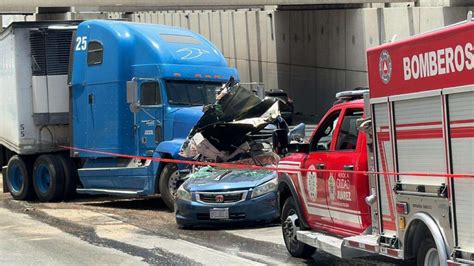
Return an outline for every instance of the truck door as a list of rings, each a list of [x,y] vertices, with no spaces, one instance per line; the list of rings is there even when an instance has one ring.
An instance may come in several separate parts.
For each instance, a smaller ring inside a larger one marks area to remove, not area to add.
[[[327,184],[328,208],[335,226],[349,232],[360,233],[370,224],[370,215],[368,206],[363,199],[368,195],[368,179],[367,175],[349,173],[354,170],[361,171],[367,170],[367,157],[365,141],[365,135],[357,130],[356,121],[362,117],[363,109],[357,109],[347,108],[344,111],[340,125],[337,130],[335,136],[335,143],[332,152],[328,153],[326,165],[327,169],[336,171],[329,173]]]
[[[139,154],[143,156],[151,156],[159,142],[162,141],[163,133],[162,135],[163,108],[161,94],[160,83],[157,81],[139,81],[138,83],[140,99],[140,111],[136,114],[137,135]]]
[[[302,175],[304,192],[303,197],[308,215],[308,221],[314,229],[315,228],[326,229],[326,225],[332,225],[333,223],[329,212],[326,191],[328,174],[324,172],[307,172]],[[338,123],[340,114],[340,110],[332,110],[323,119],[311,140],[310,153],[303,167],[306,169],[326,169],[328,157],[330,153],[330,149],[334,138],[333,134],[336,130]]]

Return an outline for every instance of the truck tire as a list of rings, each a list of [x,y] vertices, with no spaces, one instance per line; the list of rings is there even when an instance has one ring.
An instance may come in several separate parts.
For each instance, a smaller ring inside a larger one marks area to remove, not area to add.
[[[296,239],[296,231],[300,230],[299,215],[293,197],[288,197],[285,202],[283,206],[281,215],[282,227],[282,231],[285,245],[289,253],[294,257],[303,258],[307,258],[313,255],[316,250],[317,249],[313,247],[301,242]]]
[[[46,154],[38,157],[35,162],[33,170],[33,182],[35,191],[37,196],[40,201],[46,202],[55,201],[59,201],[63,199],[64,193],[64,180],[65,182],[64,171],[61,162],[58,156],[50,154]]]
[[[78,181],[79,179],[76,167],[72,159],[66,155],[59,155],[58,157],[61,163],[62,167],[64,171],[64,199],[67,200],[73,199],[76,195],[76,190],[78,185]]]
[[[433,239],[431,237],[427,239],[425,239],[422,241],[418,250],[417,257],[417,266],[439,266],[440,264],[439,256],[437,248],[435,243]]]
[[[31,173],[31,162],[25,157],[17,155],[13,155],[8,162],[6,177],[7,186],[10,193],[15,200],[26,200],[31,199],[34,195],[34,190],[32,182]]]
[[[179,186],[179,171],[177,165],[172,163],[169,163],[164,166],[160,176],[159,182],[159,186],[161,197],[166,206],[171,210],[174,211],[175,201],[175,194]]]

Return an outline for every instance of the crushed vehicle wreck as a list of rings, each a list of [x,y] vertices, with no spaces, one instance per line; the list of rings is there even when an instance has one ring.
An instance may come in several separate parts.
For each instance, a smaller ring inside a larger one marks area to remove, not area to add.
[[[199,161],[232,163],[238,165],[276,165],[281,157],[273,151],[272,140],[272,134],[274,130],[281,129],[288,133],[288,127],[280,116],[277,100],[269,98],[262,100],[251,91],[236,84],[231,79],[217,95],[215,104],[205,107],[204,114],[190,133],[180,152],[181,156]],[[196,225],[235,222],[269,222],[278,218],[276,172],[264,170],[234,169],[233,170],[216,168],[207,166],[198,168],[188,175],[186,180],[179,188],[176,194],[176,220],[179,226],[186,227]]]

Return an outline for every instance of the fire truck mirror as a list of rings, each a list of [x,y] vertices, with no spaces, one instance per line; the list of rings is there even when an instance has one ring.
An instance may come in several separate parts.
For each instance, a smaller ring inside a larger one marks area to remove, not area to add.
[[[310,145],[307,143],[292,143],[288,145],[288,152],[291,153],[302,153],[309,154],[310,149]]]
[[[356,123],[357,125],[358,130],[359,130],[367,134],[370,134],[372,129],[371,130],[372,124],[371,119],[361,118],[359,119],[358,119]]]

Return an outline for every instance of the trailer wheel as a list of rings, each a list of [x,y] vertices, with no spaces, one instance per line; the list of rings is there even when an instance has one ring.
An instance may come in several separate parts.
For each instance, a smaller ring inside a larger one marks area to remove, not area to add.
[[[175,196],[176,192],[179,187],[180,183],[180,176],[178,168],[176,164],[170,163],[164,166],[159,180],[159,186],[161,197],[166,205],[170,210],[174,211],[175,200]]]
[[[61,165],[64,171],[64,199],[73,199],[76,195],[76,191],[78,184],[79,177],[78,176],[76,167],[72,159],[65,155],[60,155],[58,157],[61,163]]]
[[[37,195],[40,201],[48,202],[51,201],[59,201],[63,198],[64,194],[64,180],[65,180],[63,167],[62,167],[60,159],[55,155],[48,154],[46,155],[42,155],[36,159],[33,170],[33,178],[34,188]]]
[[[440,261],[438,251],[435,243],[433,239],[429,238],[422,241],[418,250],[417,257],[417,265],[420,266],[438,266],[440,265]]]
[[[31,165],[30,161],[26,158],[18,155],[14,155],[8,162],[6,174],[6,180],[9,191],[13,198],[17,200],[25,200],[30,199],[34,196],[34,191],[32,182],[31,177]]]
[[[293,197],[288,197],[285,202],[282,209],[281,219],[282,225],[282,229],[285,245],[288,251],[293,257],[306,258],[312,256],[316,250],[315,248],[299,241],[296,238],[296,233],[300,228],[298,213],[295,202]]]

